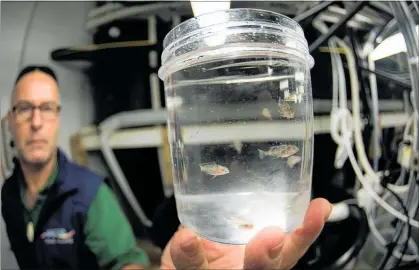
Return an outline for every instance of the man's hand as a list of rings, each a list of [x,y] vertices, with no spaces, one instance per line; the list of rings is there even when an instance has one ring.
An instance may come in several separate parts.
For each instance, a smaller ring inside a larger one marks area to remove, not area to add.
[[[245,246],[226,245],[199,238],[190,230],[182,227],[172,238],[163,252],[161,269],[166,269],[267,269],[291,269],[304,254],[319,235],[323,228],[324,224],[331,212],[332,208],[330,203],[324,199],[315,199],[310,204],[306,213],[303,223],[300,227],[290,234],[284,234],[282,230],[278,228],[266,228],[260,232]]]

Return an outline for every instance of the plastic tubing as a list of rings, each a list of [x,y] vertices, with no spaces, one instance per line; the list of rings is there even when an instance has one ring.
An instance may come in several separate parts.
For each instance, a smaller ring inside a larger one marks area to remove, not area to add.
[[[340,47],[344,48],[347,58],[350,74],[352,94],[352,102],[354,115],[352,118],[354,122],[355,145],[361,161],[361,165],[364,165],[367,170],[368,177],[374,177],[378,184],[378,177],[372,169],[366,157],[360,129],[359,110],[359,93],[358,80],[354,61],[354,57],[351,51],[345,43],[337,38],[337,41]],[[394,216],[407,223],[408,217],[398,211],[391,206],[380,197],[362,173],[362,171],[357,162],[351,147],[350,139],[352,130],[344,129],[342,131],[342,137],[340,141],[345,147],[348,153],[349,158],[353,168],[360,182],[365,189],[378,204]],[[338,117],[342,121],[346,122],[348,118],[347,115],[351,113],[347,110],[342,110]],[[409,224],[419,229],[419,223],[417,220],[409,219]],[[347,126],[345,122],[345,126]]]
[[[361,130],[360,110],[359,97],[359,92],[358,77],[356,72],[356,68],[354,60],[354,56],[352,52],[349,48],[344,41],[336,38],[336,42],[344,49],[347,59],[349,70],[350,79],[350,83],[352,91],[352,104],[353,122],[355,145],[356,149],[359,160],[362,167],[370,179],[373,180],[374,184],[378,187],[379,178],[371,166],[366,155]]]

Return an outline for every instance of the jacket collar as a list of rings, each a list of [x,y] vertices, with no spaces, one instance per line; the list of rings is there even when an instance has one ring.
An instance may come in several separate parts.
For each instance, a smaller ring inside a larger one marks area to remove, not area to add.
[[[58,169],[57,181],[58,185],[59,193],[65,193],[73,191],[77,189],[77,187],[71,177],[72,171],[70,167],[71,167],[72,163],[68,159],[65,153],[64,153],[59,147],[57,151]]]
[[[71,174],[72,170],[68,168],[72,165],[71,164],[66,155],[60,148],[57,148],[58,173],[54,185],[56,184],[58,188],[58,192],[57,196],[76,190],[77,188],[72,179]],[[15,168],[12,177],[17,179],[20,174],[21,176],[21,169],[19,161],[15,158]]]

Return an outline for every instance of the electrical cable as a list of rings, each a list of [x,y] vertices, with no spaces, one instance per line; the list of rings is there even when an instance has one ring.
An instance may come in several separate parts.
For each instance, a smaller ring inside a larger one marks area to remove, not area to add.
[[[325,268],[324,270],[340,269],[344,269],[352,259],[356,257],[362,249],[367,239],[369,230],[368,229],[368,223],[365,211],[363,209],[356,205],[348,203],[350,213],[349,215],[356,218],[359,222],[359,226],[357,238],[355,240],[354,244],[341,256],[331,265]]]
[[[403,257],[406,252],[408,247],[408,243],[411,236],[411,226],[407,223],[403,224],[407,226],[407,236],[405,241],[403,247],[401,254],[402,255],[401,257],[397,259],[396,264],[395,263],[394,267],[398,267],[399,266],[401,262],[401,258]],[[400,199],[394,192],[389,189],[389,190],[396,198]],[[407,213],[406,215],[408,216],[408,212],[406,208],[404,207],[405,212]]]
[[[369,224],[370,230],[370,231],[377,241],[378,241],[380,245],[384,247],[388,244],[384,237],[381,235],[376,226],[371,216],[367,214],[367,219]],[[402,254],[396,250],[394,250],[393,255],[394,257],[398,258],[402,258],[403,261],[410,261],[410,262],[418,260],[419,258],[417,247],[416,245],[415,248],[415,255],[408,255],[406,254],[402,256]],[[414,240],[410,239],[409,241],[411,241],[410,244],[414,245],[416,244]]]
[[[408,186],[406,189],[406,186],[400,186],[397,184],[402,183],[403,179],[405,179],[406,175],[406,171],[403,167],[398,178],[394,184],[395,185],[389,184],[387,184],[387,188],[391,189],[393,191],[397,194],[401,194],[407,192],[408,190]],[[385,192],[382,197],[383,200],[388,200],[391,195],[391,193],[389,192]],[[375,219],[376,213],[375,208],[372,208],[371,210],[371,214]],[[376,222],[378,223],[377,219]]]
[[[63,60],[67,60],[71,59],[77,55],[81,55],[83,53],[87,53],[105,50],[111,49],[130,48],[148,47],[150,48],[156,44],[150,40],[133,40],[131,41],[111,42],[107,43],[95,44],[91,44],[83,46],[63,48],[57,49],[51,52],[51,58],[56,61]]]
[[[363,67],[358,67],[361,69],[365,72],[372,73],[380,77],[382,77],[408,89],[412,88],[411,87],[411,83],[410,85],[407,81],[404,81],[401,79],[396,75],[386,72],[382,70],[371,70],[367,68]],[[345,68],[349,68],[348,64],[346,62],[344,65]]]
[[[391,242],[387,244],[387,253],[383,260],[378,268],[379,270],[383,270],[391,257],[394,251],[398,244],[398,242],[403,232],[403,229],[400,229],[399,232],[396,232],[396,235]],[[384,183],[384,188],[397,200],[403,210],[405,214],[405,215],[409,217],[409,215],[408,211],[401,198],[395,193],[390,189],[387,188],[385,184]],[[408,244],[408,240],[410,239],[411,231],[411,226],[407,224],[407,236],[406,240],[404,244],[403,252],[401,254],[400,258],[398,258],[397,265],[399,265],[401,261],[401,259],[406,252],[406,251]],[[405,224],[407,223],[402,223],[402,227]]]
[[[20,56],[19,60],[18,67],[20,70],[23,66],[24,60],[26,52],[27,45],[30,31],[34,23],[33,22],[35,17],[35,13],[38,6],[39,1],[34,1],[30,13],[26,28],[24,33],[23,38]]]
[[[409,216],[414,216],[414,207],[418,200],[419,199],[418,194],[416,190],[416,185],[414,184],[415,180],[414,172],[412,169],[410,172],[408,186],[409,184],[409,190],[407,196],[405,200],[405,204],[409,210],[411,207],[411,212],[410,214],[408,209],[408,217]],[[410,232],[411,228],[408,224],[408,222],[407,221],[408,229],[408,233],[407,238],[401,253],[403,255],[406,253],[409,239],[410,239]],[[400,228],[395,228],[402,230],[404,225],[407,225],[405,224],[400,224],[399,222],[398,227]],[[396,263],[396,264],[400,264],[400,257],[399,259]],[[415,136],[417,136],[417,132],[414,131]],[[416,250],[417,252],[417,247]]]
[[[419,262],[414,262],[412,263],[406,264],[402,266],[400,266],[396,268],[392,268],[391,270],[415,270],[419,269]]]
[[[406,252],[409,244],[408,243],[408,242],[410,238],[411,232],[411,226],[408,225],[407,232],[407,236],[401,253],[403,256]],[[399,266],[401,262],[401,258],[399,258],[396,263],[394,267],[398,267]],[[408,202],[412,202],[411,205],[413,206],[419,202],[414,202],[413,202],[408,199]],[[415,251],[418,252],[418,248],[416,247]],[[416,201],[419,197],[417,195],[416,197]],[[410,215],[414,216],[411,212]],[[401,224],[402,227],[405,224]],[[417,192],[413,193],[416,194],[417,194]]]

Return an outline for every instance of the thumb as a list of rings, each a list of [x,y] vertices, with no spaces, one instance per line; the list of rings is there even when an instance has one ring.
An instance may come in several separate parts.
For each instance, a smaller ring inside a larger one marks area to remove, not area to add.
[[[189,229],[183,228],[178,231],[174,236],[171,243],[170,252],[173,263],[176,269],[208,269],[208,264],[207,260],[205,256],[204,249],[200,240],[196,235],[196,234]]]

